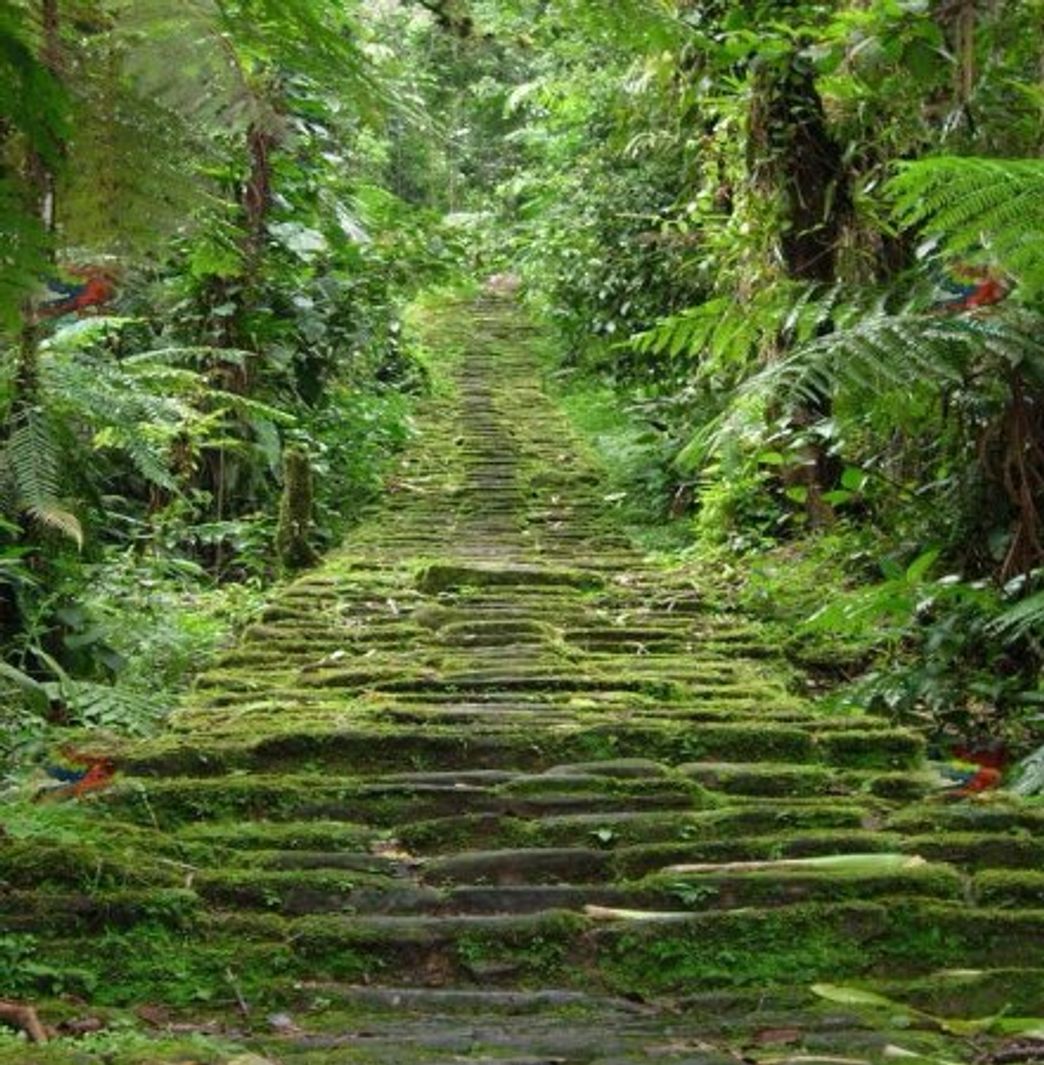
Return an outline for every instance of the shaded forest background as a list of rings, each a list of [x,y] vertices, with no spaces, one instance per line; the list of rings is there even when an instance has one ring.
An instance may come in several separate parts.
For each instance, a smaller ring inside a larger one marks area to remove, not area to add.
[[[1038,745],[1044,599],[1044,3],[1040,0],[850,0],[846,2],[459,0],[336,4],[322,0],[0,0],[0,327],[2,331],[0,585],[2,759],[9,772],[71,728],[142,732],[157,726],[194,670],[258,609],[268,586],[331,547],[381,492],[397,451],[411,439],[413,404],[444,384],[413,326],[442,294],[505,273],[549,329],[548,379],[608,470],[605,506],[668,562],[689,566],[713,598],[761,617],[831,697],[944,731],[1004,738],[1027,750]]]

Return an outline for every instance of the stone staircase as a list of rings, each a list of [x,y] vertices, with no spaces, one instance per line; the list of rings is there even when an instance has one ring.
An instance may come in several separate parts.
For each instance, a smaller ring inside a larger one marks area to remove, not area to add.
[[[832,715],[799,696],[799,679],[756,623],[714,610],[685,573],[648,564],[614,528],[597,476],[540,386],[534,331],[514,304],[493,299],[446,309],[440,332],[454,381],[429,403],[417,441],[392,480],[384,506],[327,564],[283,589],[237,647],[201,676],[165,736],[126,749],[115,786],[88,802],[94,835],[13,837],[0,844],[0,918],[5,934],[30,944],[43,986],[98,1007],[146,1006],[155,1025],[209,1023],[277,1062],[514,1065],[886,1060],[897,1045],[929,1062],[969,1054],[969,1045],[917,1014],[876,1016],[812,994],[815,982],[877,988],[913,1007],[944,1016],[1044,1014],[1044,808],[1007,801],[947,803],[932,794],[920,737],[872,716]]]

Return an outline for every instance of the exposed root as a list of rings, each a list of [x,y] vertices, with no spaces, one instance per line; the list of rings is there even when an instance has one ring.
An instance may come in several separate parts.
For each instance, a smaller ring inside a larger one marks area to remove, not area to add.
[[[50,1040],[47,1030],[40,1020],[34,1008],[18,1003],[7,1001],[0,1001],[0,1022],[23,1031],[31,1042],[41,1044],[46,1043]]]

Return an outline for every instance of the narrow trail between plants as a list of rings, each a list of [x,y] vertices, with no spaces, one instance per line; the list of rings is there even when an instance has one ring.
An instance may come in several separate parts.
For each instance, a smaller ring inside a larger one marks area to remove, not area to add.
[[[66,975],[65,988],[93,1003],[134,1006],[156,1025],[213,1022],[273,1061],[296,1063],[607,1065],[883,1058],[888,1044],[931,1055],[953,1041],[926,1017],[883,1019],[811,992],[813,983],[869,987],[942,1017],[1040,1013],[1042,974],[1044,811],[1002,800],[948,804],[930,796],[921,737],[872,716],[833,716],[800,696],[800,679],[754,622],[713,609],[689,574],[648,564],[615,527],[599,477],[542,387],[536,332],[516,303],[491,297],[443,309],[438,341],[454,355],[451,387],[430,401],[380,510],[326,564],[283,589],[239,645],[201,677],[164,737],[127,748],[114,787],[88,801],[107,843],[102,860],[75,842],[8,841],[5,927],[36,936],[36,961]]]

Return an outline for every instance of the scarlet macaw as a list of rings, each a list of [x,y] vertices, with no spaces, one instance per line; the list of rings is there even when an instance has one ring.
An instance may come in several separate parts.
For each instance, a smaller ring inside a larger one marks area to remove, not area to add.
[[[944,279],[941,287],[945,291],[958,297],[940,304],[936,309],[941,313],[956,313],[975,310],[1000,303],[1008,296],[1010,289],[992,269],[958,264],[952,273]]]
[[[58,317],[72,313],[80,313],[90,308],[106,306],[113,298],[116,290],[116,273],[111,267],[89,265],[82,267],[71,267],[66,271],[74,277],[81,278],[81,282],[69,282],[54,278],[47,281],[47,289],[61,297],[41,304],[38,313],[43,317]]]

